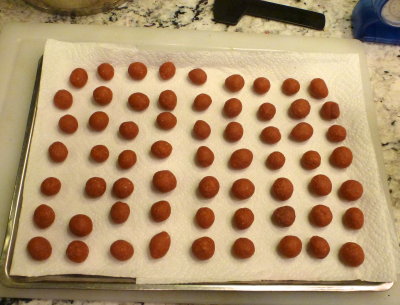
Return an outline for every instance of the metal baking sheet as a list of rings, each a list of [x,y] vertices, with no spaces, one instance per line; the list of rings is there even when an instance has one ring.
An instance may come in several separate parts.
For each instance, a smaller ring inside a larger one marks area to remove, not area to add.
[[[71,275],[32,277],[10,276],[11,263],[18,227],[18,223],[19,215],[22,203],[22,193],[32,136],[35,124],[42,60],[40,60],[38,66],[34,90],[31,103],[20,162],[9,219],[7,226],[7,233],[0,263],[1,267],[1,272],[0,279],[5,286],[17,288],[27,288],[31,289],[46,288],[85,289],[118,290],[135,290],[140,291],[147,290],[170,291],[178,290],[187,291],[382,291],[390,289],[393,285],[392,281],[388,283],[357,281],[321,282],[289,281],[234,282],[221,283],[162,284],[136,284],[135,279],[93,276]]]

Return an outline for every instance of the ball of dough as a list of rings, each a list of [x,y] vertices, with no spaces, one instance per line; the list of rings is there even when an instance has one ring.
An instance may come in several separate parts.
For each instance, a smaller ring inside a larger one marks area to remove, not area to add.
[[[152,180],[154,187],[159,191],[163,193],[169,192],[175,189],[177,185],[177,181],[176,178],[173,173],[168,170],[162,170],[155,173]]]
[[[82,242],[84,241],[75,240],[75,241],[70,242],[66,250],[66,255],[68,259],[76,263],[80,263],[84,262],[87,258],[89,254],[89,248],[86,243]]]
[[[58,179],[54,177],[49,177],[45,179],[44,179],[42,183],[40,188],[43,195],[50,196],[56,195],[60,190],[61,188],[61,181]]]
[[[236,228],[240,230],[246,229],[250,227],[254,221],[254,215],[252,211],[250,209],[246,208],[241,208],[235,211],[233,218],[233,223]]]
[[[257,116],[259,120],[264,121],[268,121],[272,119],[275,115],[276,113],[276,109],[274,105],[270,103],[264,103],[260,105],[257,112]]]
[[[302,142],[306,141],[312,137],[313,133],[313,127],[309,124],[305,122],[300,122],[302,123],[297,124],[292,130],[290,134],[290,138],[295,141],[298,142]]]
[[[70,75],[69,80],[72,86],[73,86],[76,88],[81,88],[85,86],[88,80],[88,75],[85,69],[81,68],[77,68],[73,70]]]
[[[198,226],[204,229],[206,229],[212,226],[213,222],[214,224],[215,216],[213,210],[207,207],[201,207],[203,208],[199,208],[195,216],[195,220]]]
[[[120,224],[124,223],[129,217],[130,213],[130,208],[128,204],[127,203],[118,201],[113,204],[110,210],[110,217],[113,223]]]
[[[327,97],[329,92],[326,84],[324,80],[320,78],[316,78],[311,81],[308,89],[311,96],[317,99],[322,99],[326,97]]]
[[[263,129],[260,135],[260,138],[264,143],[269,144],[274,144],[280,141],[281,139],[281,135],[279,129],[273,126],[268,126]]]
[[[167,61],[169,62],[164,62],[159,68],[159,74],[160,78],[164,80],[168,80],[172,78],[175,74],[176,72],[176,68],[173,62]]]
[[[160,222],[164,221],[169,218],[169,217],[171,213],[171,207],[169,202],[164,200],[156,202],[152,205],[150,212],[151,218],[156,222]]]
[[[245,83],[245,82],[242,76],[238,74],[233,74],[225,79],[225,88],[232,92],[236,92],[240,91],[243,87]]]
[[[240,100],[236,98],[231,98],[227,100],[224,105],[223,112],[226,117],[231,118],[238,116],[241,113],[242,109],[242,104]]]
[[[351,150],[348,147],[343,146],[335,148],[330,156],[330,162],[334,167],[341,168],[346,168],[351,165],[353,159],[353,155]]]
[[[276,209],[275,210],[272,215],[272,222],[276,225],[280,227],[287,227],[291,226],[294,222],[296,217],[295,210],[290,206],[283,206]]]
[[[325,102],[321,108],[320,113],[321,117],[325,120],[330,120],[337,119],[340,115],[340,109],[338,104],[334,102],[330,101],[329,102]]]
[[[343,219],[343,223],[347,228],[357,230],[362,228],[364,223],[364,215],[362,211],[358,208],[354,207],[347,209],[343,216],[342,221]]]
[[[267,159],[266,160],[266,165],[269,169],[274,170],[276,170],[282,168],[285,163],[285,156],[281,152],[275,151],[268,155]]]
[[[138,111],[143,111],[149,107],[150,101],[147,95],[143,93],[139,92],[134,92],[136,93],[131,94],[128,99],[128,103],[133,110]]]
[[[331,142],[340,142],[346,139],[347,134],[346,130],[343,126],[337,125],[332,125],[328,130],[326,135],[327,139]]]
[[[108,63],[103,63],[99,65],[97,69],[98,74],[103,80],[107,81],[111,80],[114,76],[114,69],[112,65]]]
[[[214,254],[215,250],[215,245],[214,240],[206,236],[205,236],[195,240],[192,244],[192,245],[191,249],[193,254],[197,259],[202,260],[207,260],[211,258]]]
[[[73,134],[78,128],[78,122],[76,118],[73,116],[68,114],[66,115],[65,115],[60,118],[58,123],[59,129],[65,133],[69,134]]]
[[[344,199],[349,201],[353,201],[357,200],[362,197],[363,191],[363,187],[361,183],[355,180],[348,180],[344,182],[343,182],[339,190],[339,193],[340,197]]]
[[[249,167],[252,162],[253,158],[253,153],[248,149],[243,148],[235,151],[232,154],[229,161],[229,166],[233,169],[243,169]]]
[[[283,237],[280,241],[278,245],[278,251],[280,255],[286,258],[293,258],[299,255],[302,249],[302,243],[300,239],[296,236],[293,236],[290,235]]]
[[[307,117],[310,112],[311,108],[311,107],[308,101],[304,99],[298,99],[293,102],[292,103],[289,109],[289,116],[294,119],[301,119]]]
[[[322,259],[326,257],[329,253],[330,251],[330,247],[328,242],[323,238],[319,236],[315,236],[311,237],[308,243],[308,251],[311,256],[315,258]]]
[[[156,122],[159,128],[166,130],[169,130],[175,127],[177,123],[177,118],[172,113],[168,112],[161,112],[157,117]]]
[[[324,227],[330,224],[332,220],[333,216],[331,211],[330,208],[324,205],[315,205],[311,210],[309,214],[309,217],[310,223],[316,226],[320,227]]]
[[[162,92],[161,92],[158,99],[158,103],[161,108],[169,111],[174,110],[177,104],[177,97],[174,91],[170,90],[166,90]]]
[[[364,262],[365,256],[364,252],[361,246],[356,243],[352,242],[348,242],[344,244],[343,244],[339,251],[339,258],[344,265],[351,267],[355,267],[359,266]]]
[[[152,154],[156,157],[162,159],[162,158],[166,158],[171,154],[172,150],[173,149],[171,144],[166,141],[160,140],[152,144],[151,149]]]
[[[97,87],[93,92],[93,98],[95,102],[99,105],[103,106],[107,105],[111,102],[113,97],[113,93],[111,89],[105,86],[99,86],[101,87]]]
[[[228,123],[224,131],[224,137],[227,141],[231,142],[235,142],[240,140],[242,138],[244,130],[241,124],[237,122],[232,122]]]
[[[93,224],[91,218],[86,215],[82,214],[77,214],[70,219],[69,224],[69,228],[70,232],[77,236],[81,237],[89,235],[92,232],[93,228]]]
[[[171,238],[169,234],[167,232],[163,231],[153,236],[149,244],[149,251],[152,258],[157,259],[161,258],[166,255],[170,247],[171,243]]]
[[[235,198],[242,200],[250,198],[254,193],[255,191],[255,186],[249,179],[243,178],[237,180],[232,184],[231,191]]]
[[[134,253],[134,249],[131,243],[128,242],[124,240],[118,240],[114,242],[113,242],[110,247],[110,252],[112,256],[116,259],[120,261],[124,261],[128,260],[132,257]]]
[[[216,196],[219,191],[220,186],[218,181],[215,177],[211,176],[206,176],[199,182],[198,189],[199,193],[205,198],[211,198],[215,196]]]
[[[292,195],[294,190],[293,185],[289,179],[285,178],[280,178],[276,179],[271,188],[271,193],[275,199],[282,201],[288,200]]]
[[[188,74],[188,76],[191,82],[196,85],[200,85],[204,84],[207,80],[207,75],[205,71],[199,68],[198,68],[191,70]]]
[[[124,139],[129,140],[135,139],[139,132],[139,128],[137,124],[136,123],[132,121],[128,121],[128,122],[122,122],[119,128],[119,133]]]
[[[57,142],[59,141],[53,143],[49,146],[48,151],[49,156],[53,162],[57,162],[58,163],[62,162],[67,158],[68,154],[68,150],[66,146],[61,142]]]
[[[90,152],[90,156],[92,160],[99,163],[104,162],[108,159],[109,155],[109,151],[107,147],[104,145],[97,145],[93,147],[92,148]]]
[[[125,150],[121,152],[118,157],[118,164],[120,168],[124,169],[128,169],[132,167],[136,163],[137,159],[136,153],[134,151],[130,150]]]
[[[92,198],[96,198],[102,196],[106,190],[106,183],[104,179],[100,177],[92,177],[87,180],[85,187],[85,191],[88,196]]]
[[[89,125],[93,131],[101,131],[105,129],[108,125],[109,121],[109,117],[108,116],[105,112],[99,111],[97,111],[92,114],[89,119]]]
[[[206,94],[202,93],[195,97],[193,104],[193,109],[197,111],[203,111],[207,110],[212,103],[212,100],[210,96]]]
[[[287,78],[282,84],[281,89],[284,94],[290,96],[295,94],[300,90],[300,86],[299,82],[295,79],[291,78]]]
[[[260,94],[264,94],[268,92],[270,88],[270,82],[267,78],[263,77],[258,77],[260,78],[255,79],[253,83],[253,89],[255,93]]]
[[[311,150],[304,153],[300,161],[303,168],[309,170],[315,169],[319,167],[321,163],[321,157],[319,153]]]
[[[211,128],[208,123],[202,120],[197,120],[194,125],[193,128],[193,134],[196,139],[201,140],[208,138],[211,133]]]
[[[53,209],[49,206],[45,204],[41,204],[35,209],[33,217],[33,220],[35,224],[38,228],[44,229],[50,226],[54,222],[55,218],[55,213]]]
[[[212,150],[205,146],[200,146],[197,151],[195,157],[197,165],[201,167],[206,167],[211,166],[214,160],[214,154],[212,151]]]
[[[331,180],[327,176],[320,174],[321,175],[317,175],[312,178],[309,184],[309,188],[311,192],[315,195],[320,196],[324,196],[328,195],[331,191],[332,189],[332,185]]]
[[[232,254],[237,258],[241,259],[245,259],[249,258],[254,255],[255,251],[255,247],[253,242],[250,239],[246,238],[238,238],[234,243],[232,247]]]
[[[51,256],[52,252],[52,247],[50,243],[46,238],[39,236],[33,238],[28,242],[27,247],[28,252],[30,255],[34,260],[43,261],[47,259]]]
[[[121,178],[120,178],[114,182],[112,190],[113,194],[118,198],[122,199],[127,197],[131,195],[134,190],[134,184],[127,178],[123,178],[125,177]]]
[[[144,79],[147,74],[147,69],[146,65],[140,62],[133,62],[135,63],[131,63],[128,68],[128,73],[132,79],[136,80],[140,80]]]
[[[72,105],[73,101],[73,97],[71,93],[69,91],[62,89],[63,90],[58,90],[54,96],[53,101],[55,106],[60,109],[63,110],[69,109]]]

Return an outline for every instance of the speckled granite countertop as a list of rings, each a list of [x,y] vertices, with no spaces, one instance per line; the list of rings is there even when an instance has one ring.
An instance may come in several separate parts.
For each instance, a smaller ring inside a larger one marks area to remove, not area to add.
[[[338,0],[334,1],[316,0],[275,0],[275,2],[312,10],[324,13],[327,21],[325,31],[316,31],[286,24],[249,17],[243,17],[237,26],[230,27],[213,22],[212,17],[213,0],[132,0],[109,12],[86,17],[70,17],[54,16],[35,10],[20,0],[0,0],[0,30],[5,23],[12,22],[78,23],[87,24],[121,25],[131,27],[154,27],[219,31],[228,31],[271,34],[304,36],[352,38],[351,30],[350,17],[357,0]],[[400,234],[400,107],[398,98],[400,94],[400,48],[396,46],[373,44],[364,44],[372,83],[382,147],[394,211],[397,229]],[[11,301],[3,300],[0,305]]]

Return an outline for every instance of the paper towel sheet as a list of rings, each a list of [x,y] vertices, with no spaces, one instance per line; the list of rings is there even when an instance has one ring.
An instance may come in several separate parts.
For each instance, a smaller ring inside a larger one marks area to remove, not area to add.
[[[15,275],[34,276],[60,274],[78,274],[136,278],[138,283],[169,283],[268,280],[342,280],[393,281],[396,275],[395,250],[396,246],[390,218],[368,126],[357,54],[324,54],[269,51],[258,52],[248,51],[202,51],[176,52],[139,50],[132,46],[85,43],[69,43],[50,40],[46,43],[37,115],[23,195],[23,204],[11,273]],[[90,247],[90,255],[82,265],[69,262],[65,255],[67,244],[75,238],[67,231],[69,219],[77,213],[87,214],[94,221],[94,231],[83,239]],[[110,207],[117,199],[111,195],[112,183],[120,177],[127,177],[135,183],[135,192],[125,201],[131,206],[131,214],[127,222],[121,225],[111,224],[108,217]],[[289,118],[287,112],[290,103],[299,98],[307,98],[312,106],[310,115],[304,120],[314,127],[314,136],[306,143],[295,143],[287,138],[290,131],[298,122]],[[155,125],[155,117],[162,111],[157,104],[158,93],[167,89],[175,90],[179,103],[173,112],[178,118],[178,125],[172,131],[161,131]],[[365,251],[365,262],[358,268],[347,268],[337,260],[340,245],[349,241],[360,243]],[[27,241],[37,234],[48,238],[53,247],[53,254],[46,262],[32,261],[26,251]],[[294,259],[282,259],[276,252],[276,244],[284,235],[296,235],[303,241],[303,252]],[[165,169],[171,170],[177,177],[178,187],[168,194],[153,193],[151,181],[154,172]],[[150,259],[148,244],[153,234],[166,230],[173,239],[168,254],[160,260]],[[360,180],[364,186],[364,196],[353,204],[338,200],[337,191],[342,182],[348,179]],[[198,262],[190,253],[192,241],[202,236],[214,238],[216,249],[213,259]],[[354,163],[346,170],[338,170],[329,165],[328,159],[332,149],[344,144],[353,150]],[[287,177],[294,183],[294,194],[287,202],[279,202],[271,198],[268,190],[277,177]],[[308,221],[308,212],[316,204],[327,204],[333,212],[333,222],[325,228],[314,228]],[[232,182],[241,177],[249,178],[256,186],[255,193],[248,201],[238,201],[228,196]],[[37,229],[32,222],[33,211],[42,202],[52,206],[56,214],[55,224],[44,230]],[[333,192],[324,198],[313,197],[307,190],[308,183],[315,174],[324,174],[332,178]],[[327,238],[331,248],[330,256],[320,261],[307,255],[306,244],[314,234]],[[290,205],[296,209],[296,221],[291,227],[283,229],[273,225],[270,219],[272,212],[281,205]],[[109,244],[118,239],[126,239],[134,245],[135,254],[128,262],[118,262],[109,255]],[[365,215],[365,226],[359,231],[351,231],[344,228],[341,221],[344,210],[353,206],[361,208]],[[197,183],[208,174],[217,177],[221,186],[218,195],[207,201],[196,196]],[[227,165],[231,152],[240,148],[252,149],[254,159],[250,167],[244,170],[230,170]],[[249,237],[257,247],[254,256],[246,260],[235,259],[231,254],[231,246],[238,237]],[[233,213],[240,207],[248,207],[255,213],[255,221],[249,229],[240,232],[233,228],[231,222]],[[93,176],[103,177],[107,182],[107,191],[100,199],[87,199],[83,191],[87,179]],[[171,217],[163,223],[153,223],[149,217],[149,208],[158,200],[168,200],[172,206]],[[323,102],[311,98],[307,91],[308,84],[315,76],[324,78],[331,92]],[[48,146],[55,141],[62,141],[69,149],[68,159],[60,165],[50,162],[47,155]],[[206,230],[196,227],[193,219],[197,209],[203,206],[212,208],[216,217],[214,225]],[[87,126],[89,116],[99,109],[109,114],[110,122],[106,130],[99,133],[90,131]],[[161,139],[171,142],[174,151],[167,160],[155,160],[149,153],[151,143]],[[327,99],[339,102],[342,116],[335,122],[323,121],[319,115],[320,108]],[[317,150],[322,156],[322,165],[314,171],[305,171],[298,165],[302,154],[308,150]],[[215,155],[214,164],[208,168],[198,168],[193,161],[196,150],[201,144],[210,147]],[[236,120],[244,126],[244,136],[238,143],[227,143],[222,136],[226,123]],[[58,177],[63,183],[60,193],[53,197],[43,197],[38,189],[42,180],[50,176]],[[224,103],[230,97],[238,97],[243,103],[243,112],[236,119],[227,119],[220,113]],[[145,112],[133,112],[126,103],[132,92],[144,92],[152,101]],[[52,101],[55,92],[63,88],[70,90],[74,97],[73,106],[65,112],[55,108]],[[92,91],[101,84],[110,87],[114,94],[112,103],[101,108],[92,101]],[[68,112],[79,120],[79,130],[71,136],[58,132],[57,121]],[[115,166],[118,155],[123,149],[134,149],[139,159],[132,169],[124,171]],[[134,120],[141,128],[138,137],[132,141],[123,140],[117,135],[120,122]],[[347,127],[348,137],[343,143],[335,144],[326,141],[325,132],[334,122]],[[269,125],[279,127],[283,139],[276,145],[264,145],[259,139],[260,130]],[[72,88],[68,81],[69,74],[76,67],[86,68],[90,79],[83,89]],[[95,164],[88,159],[91,146],[104,143],[110,150],[110,158],[104,164]],[[207,121],[212,128],[211,136],[203,141],[192,139],[191,128],[198,118]],[[228,93],[223,87],[224,78],[235,73],[241,74],[247,83],[239,93]],[[134,81],[127,75],[127,68],[132,61],[142,61],[148,66],[148,74],[143,81]],[[256,120],[256,111],[262,102],[272,102],[278,111],[270,123]],[[286,156],[285,166],[277,171],[268,170],[264,164],[267,154],[277,150]],[[204,92],[213,98],[212,106],[205,112],[194,112],[191,107],[194,96]],[[288,97],[280,92],[281,81],[290,77],[298,79],[302,87],[296,95]],[[195,67],[202,67],[208,73],[208,81],[202,86],[191,85],[186,74]],[[160,81],[157,68],[165,61],[173,61],[178,69],[174,78],[167,81]],[[265,75],[271,82],[271,90],[265,95],[255,95],[251,89],[253,79]],[[110,62],[115,68],[115,78],[105,83],[96,74],[96,67],[103,62]]]

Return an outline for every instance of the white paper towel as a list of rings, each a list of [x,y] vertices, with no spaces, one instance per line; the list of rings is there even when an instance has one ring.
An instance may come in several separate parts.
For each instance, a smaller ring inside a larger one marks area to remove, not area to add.
[[[395,253],[397,249],[368,127],[357,54],[323,54],[268,51],[262,52],[243,51],[221,52],[192,51],[188,52],[147,51],[125,46],[85,43],[69,43],[50,40],[46,43],[37,115],[24,190],[24,199],[11,274],[33,276],[59,274],[83,274],[137,278],[137,283],[169,283],[268,280],[344,280],[393,281],[396,275]],[[309,81],[316,77],[324,78],[331,92],[326,99],[338,102],[342,113],[337,123],[347,127],[348,137],[342,144],[329,143],[325,137],[326,130],[334,123],[322,120],[318,114],[323,102],[311,98],[307,92]],[[87,214],[94,222],[94,232],[82,239],[90,246],[90,255],[82,265],[69,262],[65,255],[67,244],[75,238],[67,231],[69,219],[77,213]],[[116,200],[111,194],[112,183],[120,177],[127,177],[135,183],[135,192],[125,201],[131,206],[131,214],[127,222],[121,225],[111,224],[108,218],[109,209]],[[314,127],[314,136],[305,143],[295,143],[287,138],[290,131],[298,122],[288,117],[287,110],[291,102],[298,98],[307,98],[311,104],[311,113],[305,120]],[[158,93],[167,89],[175,90],[179,103],[173,113],[178,117],[178,124],[172,131],[160,131],[155,125],[155,119],[160,110],[157,104]],[[221,110],[225,101],[233,96],[243,102],[243,112],[235,119],[244,126],[244,136],[238,143],[227,143],[222,136],[225,126],[231,120],[222,116]],[[358,268],[345,267],[338,261],[338,249],[346,241],[354,241],[363,246],[366,255],[365,262]],[[26,254],[26,245],[30,238],[39,234],[49,239],[53,247],[53,254],[46,262],[35,262]],[[172,193],[164,194],[152,192],[151,175],[162,169],[170,169],[177,176],[178,186]],[[215,240],[216,250],[212,260],[199,262],[191,256],[190,248],[194,239],[207,235]],[[153,260],[148,253],[148,244],[153,234],[166,230],[173,239],[168,253],[163,259]],[[298,235],[303,243],[303,252],[294,259],[283,259],[276,252],[276,245],[284,235]],[[346,203],[338,199],[337,191],[341,183],[348,179],[360,180],[364,186],[364,196],[356,203]],[[287,177],[294,183],[294,195],[285,203],[274,201],[268,192],[271,185],[277,177]],[[333,212],[333,222],[325,228],[313,228],[308,221],[308,212],[315,204],[327,204]],[[56,212],[56,221],[49,229],[38,230],[32,223],[33,210],[41,203],[49,204]],[[341,144],[353,149],[354,163],[344,171],[332,168],[328,161],[331,151]],[[238,201],[228,196],[233,180],[243,177],[251,179],[257,188],[250,200]],[[332,178],[333,192],[324,198],[316,198],[307,191],[308,182],[315,174],[324,174]],[[319,235],[327,239],[331,247],[331,254],[323,260],[312,259],[306,252],[306,244],[312,235]],[[271,223],[270,217],[274,209],[285,204],[295,207],[297,218],[290,228],[278,228]],[[341,220],[344,210],[355,205],[365,212],[365,227],[355,232],[344,229]],[[109,245],[116,239],[126,239],[134,244],[135,254],[131,260],[124,262],[115,261],[109,254]],[[230,154],[238,148],[247,148],[253,151],[254,159],[249,169],[235,171],[226,167]],[[208,175],[217,177],[222,187],[215,198],[207,200],[196,197],[196,188],[201,178]],[[238,237],[249,237],[257,247],[254,256],[246,260],[234,259],[230,252],[231,245]],[[235,230],[230,223],[233,213],[240,207],[248,207],[255,213],[255,222],[245,231]],[[107,182],[107,192],[100,199],[87,199],[83,192],[86,180],[93,176],[103,177]],[[154,223],[149,218],[149,208],[158,200],[168,200],[172,206],[171,218],[162,223]],[[69,149],[68,159],[63,164],[54,164],[47,158],[47,148],[53,141],[62,141]],[[110,124],[104,132],[92,132],[86,127],[90,114],[100,109],[110,115]],[[197,228],[193,220],[196,210],[203,206],[212,208],[216,217],[215,225],[206,230]],[[193,161],[195,152],[201,144],[210,147],[215,155],[214,165],[206,169],[198,168]],[[149,155],[150,145],[161,138],[173,145],[173,154],[167,160],[157,160]],[[322,165],[314,171],[305,171],[298,165],[302,154],[308,150],[317,150],[322,156]],[[58,177],[62,182],[61,192],[50,199],[41,195],[39,189],[41,181],[48,176]],[[144,92],[151,100],[149,108],[142,113],[133,111],[127,106],[127,99],[132,92]],[[63,88],[70,90],[74,97],[73,107],[63,112],[54,107],[52,100],[55,92]],[[68,112],[79,120],[79,129],[74,135],[66,135],[58,132],[57,120]],[[134,120],[141,128],[138,137],[132,141],[121,140],[117,135],[120,122]],[[114,94],[112,103],[103,107],[92,102],[92,91],[101,84],[110,87]],[[279,127],[283,139],[276,145],[265,145],[258,138],[261,130],[268,125]],[[131,170],[119,170],[116,165],[118,154],[125,149],[133,149],[139,158]],[[69,74],[76,67],[86,68],[90,79],[83,89],[72,88],[68,81]],[[223,88],[224,78],[237,72],[245,78],[246,85],[239,93],[231,94]],[[110,158],[104,164],[95,164],[88,159],[91,146],[104,143],[110,150]],[[203,142],[191,137],[192,126],[198,118],[207,121],[212,128],[211,136]],[[148,73],[144,81],[132,81],[127,74],[127,66],[134,61],[142,61],[148,66]],[[266,156],[277,149],[286,155],[286,165],[278,171],[271,171],[264,166]],[[274,104],[277,110],[276,116],[267,124],[256,119],[256,112],[260,104],[267,101]],[[194,96],[204,92],[213,98],[212,106],[204,113],[194,112],[191,107]],[[281,82],[290,76],[300,81],[301,89],[294,97],[284,96],[280,90]],[[162,82],[158,77],[158,66],[168,60],[173,61],[178,69],[173,79]],[[201,86],[191,85],[186,74],[195,67],[202,67],[208,74],[207,84]],[[271,82],[271,90],[265,95],[255,95],[251,89],[252,80],[265,75]],[[115,77],[109,82],[102,81],[96,74],[96,67],[103,62],[110,62],[115,68]]]

